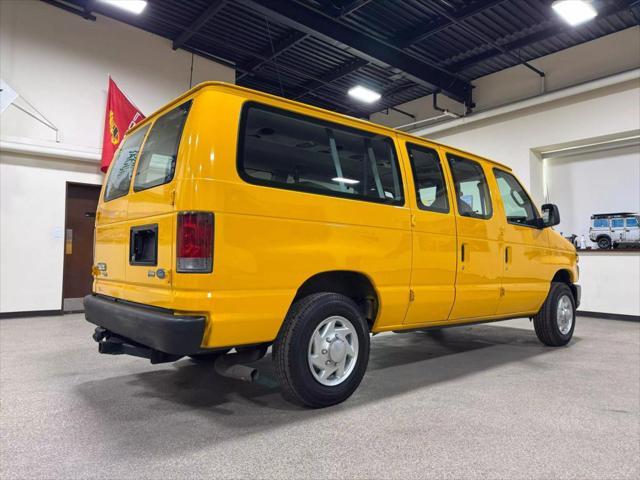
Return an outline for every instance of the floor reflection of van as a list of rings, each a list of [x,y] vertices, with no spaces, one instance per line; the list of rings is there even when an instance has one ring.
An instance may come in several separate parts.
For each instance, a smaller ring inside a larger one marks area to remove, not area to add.
[[[607,249],[628,246],[640,246],[640,236],[639,217],[638,213],[623,212],[618,213],[613,213],[595,214],[591,216],[591,226],[589,232],[589,236],[592,241],[596,242],[599,249]]]

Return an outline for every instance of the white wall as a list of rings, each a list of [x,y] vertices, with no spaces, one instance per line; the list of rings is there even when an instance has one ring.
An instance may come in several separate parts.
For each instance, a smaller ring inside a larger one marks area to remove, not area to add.
[[[183,51],[173,51],[169,41],[104,17],[91,22],[38,1],[0,1],[0,76],[4,79],[60,129],[62,141],[56,145],[54,133],[11,106],[0,116],[0,135],[3,142],[21,143],[37,149],[43,146],[80,152],[89,158],[99,158],[106,101],[107,79],[109,73],[127,95],[144,113],[149,114],[189,88],[191,55]],[[70,161],[35,155],[22,155],[0,150],[0,312],[60,310],[62,293],[63,239],[59,234],[64,229],[65,193],[66,181],[99,184],[103,181],[96,161]],[[195,56],[193,83],[209,80],[235,81],[235,70]]]
[[[580,255],[580,266],[582,281],[582,302],[579,310],[590,312],[600,312],[627,315],[640,316],[640,252],[623,252],[614,254],[601,252],[589,252]]]
[[[46,4],[34,1],[0,1],[0,75],[61,130],[62,143],[99,150],[101,145],[109,73],[122,90],[145,114],[149,114],[189,88],[191,54],[180,50],[173,51],[169,40],[145,32],[100,15],[95,23]],[[34,142],[55,141],[54,133],[15,108],[10,106],[1,118],[3,137],[26,137]],[[235,70],[195,56],[194,61],[193,84],[206,80],[219,80],[234,82]]]
[[[14,312],[40,310],[57,310],[61,308],[64,248],[65,194],[66,182],[70,181],[79,183],[100,184],[102,177],[94,166],[85,162],[45,161],[17,155],[4,154],[0,163],[0,206],[1,210],[0,241],[0,312]]]
[[[617,85],[585,93],[551,103],[476,122],[450,130],[441,131],[425,135],[440,142],[473,152],[511,166],[519,177],[530,189],[536,201],[541,202],[543,198],[542,161],[534,156],[532,151],[537,150],[549,145],[586,141],[592,138],[639,130],[640,126],[640,80],[633,80]]]
[[[561,222],[557,228],[567,236],[571,234],[584,235],[588,246],[594,245],[589,239],[590,216],[595,213],[620,212],[640,212],[640,145],[624,147],[564,157],[546,159],[546,179],[548,201],[557,204],[561,213]]]

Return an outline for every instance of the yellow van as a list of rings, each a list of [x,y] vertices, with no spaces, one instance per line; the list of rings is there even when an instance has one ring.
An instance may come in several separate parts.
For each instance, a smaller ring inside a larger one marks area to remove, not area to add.
[[[550,227],[560,222],[557,207],[543,204],[541,215],[508,166],[395,130],[267,94],[223,83],[210,82],[198,85],[130,130],[115,156],[104,184],[96,218],[94,292],[84,300],[87,320],[98,326],[94,335],[101,353],[137,355],[158,363],[189,356],[198,361],[213,361],[220,373],[253,379],[256,372],[244,365],[259,359],[270,347],[284,397],[312,408],[345,401],[359,385],[368,364],[370,335],[388,331],[419,330],[529,316],[541,341],[550,346],[566,345],[572,337],[580,294],[576,249]]]

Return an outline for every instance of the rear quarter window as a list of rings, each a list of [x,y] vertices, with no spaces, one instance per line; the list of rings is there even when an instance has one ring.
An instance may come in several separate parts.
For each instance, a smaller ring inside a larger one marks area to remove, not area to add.
[[[250,183],[279,188],[395,205],[404,204],[402,184],[394,143],[391,138],[276,108],[250,102],[246,104],[243,110],[239,139],[238,170],[240,177]]]
[[[134,191],[144,190],[170,182],[173,178],[175,170],[179,145],[186,120],[191,104],[191,100],[179,106],[160,117],[155,121],[149,134],[141,154],[134,184]]]

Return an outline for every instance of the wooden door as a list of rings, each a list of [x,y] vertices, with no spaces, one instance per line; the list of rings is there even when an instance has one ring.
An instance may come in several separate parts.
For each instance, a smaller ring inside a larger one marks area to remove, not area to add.
[[[66,194],[66,209],[63,288],[63,308],[65,312],[82,310],[82,298],[86,295],[91,293],[92,287],[92,274],[95,215],[101,188],[99,185],[92,185],[68,183]]]

